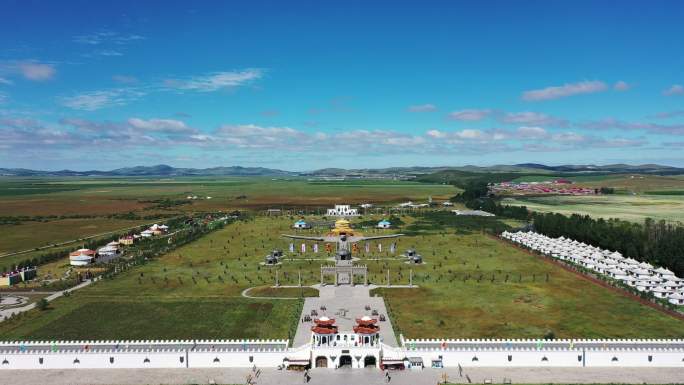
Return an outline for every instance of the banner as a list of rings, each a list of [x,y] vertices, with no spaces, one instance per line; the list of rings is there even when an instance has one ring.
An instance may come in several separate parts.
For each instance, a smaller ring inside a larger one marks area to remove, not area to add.
[[[365,244],[365,253],[370,253],[370,244],[371,243],[367,242]]]
[[[289,250],[290,252],[294,252],[295,251],[295,247],[294,243],[290,243],[289,246]]]
[[[313,249],[314,253],[318,253],[319,247],[318,243],[316,243],[313,245]]]
[[[307,244],[303,243],[301,245],[301,252],[304,253],[306,252],[306,245]]]
[[[395,253],[396,249],[396,242],[392,242],[394,243],[391,243],[390,247],[390,251],[393,255]]]
[[[382,252],[382,244],[380,243],[378,243],[378,251],[381,252]]]

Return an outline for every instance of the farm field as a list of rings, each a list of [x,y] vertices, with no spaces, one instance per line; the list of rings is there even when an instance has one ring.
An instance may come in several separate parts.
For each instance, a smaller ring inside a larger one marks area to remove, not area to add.
[[[484,229],[503,229],[507,226],[494,218],[465,218],[442,212],[417,217],[406,215],[394,219],[404,224],[397,230],[358,229],[367,234],[381,234],[399,231],[408,235],[398,240],[398,251],[415,246],[427,262],[422,265],[409,265],[397,255],[388,252],[388,243],[380,254],[374,241],[369,255],[361,248],[360,263],[368,264],[370,283],[384,284],[388,268],[392,284],[408,284],[411,269],[418,289],[377,289],[385,297],[397,332],[413,338],[430,337],[476,338],[481,337],[541,338],[551,332],[557,337],[640,337],[647,338],[684,337],[681,321],[584,280],[483,233]],[[241,297],[242,290],[252,287],[263,296],[280,295],[282,288],[275,291],[266,288],[274,283],[276,267],[281,285],[296,285],[301,271],[304,286],[319,283],[319,265],[331,263],[325,253],[286,253],[286,260],[277,267],[261,266],[264,256],[274,248],[287,250],[289,243],[279,234],[295,232],[290,228],[296,217],[259,217],[231,224],[179,249],[110,279],[105,279],[70,296],[54,301],[47,311],[32,310],[19,318],[0,323],[0,334],[3,339],[94,338],[135,338],[143,335],[149,338],[233,338],[240,337],[287,338],[299,315],[298,300],[250,299]],[[365,216],[352,222],[379,221],[379,216]],[[326,232],[323,227],[299,232],[312,235]],[[287,297],[296,296],[299,289],[287,290]],[[304,295],[316,295],[306,290]]]
[[[684,222],[684,195],[624,195],[612,194],[610,195],[586,196],[559,196],[537,197],[511,197],[502,199],[502,204],[527,206],[530,210],[545,212],[555,212],[568,215],[574,213],[584,214],[596,217],[609,218],[617,218],[634,222],[641,222],[648,217],[658,220],[676,221]]]

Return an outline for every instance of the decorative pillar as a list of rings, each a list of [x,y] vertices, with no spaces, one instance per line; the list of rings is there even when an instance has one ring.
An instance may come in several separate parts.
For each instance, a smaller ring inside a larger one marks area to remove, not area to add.
[[[278,271],[276,268],[275,282],[275,286],[278,287],[279,287],[279,278]]]
[[[335,272],[334,277],[334,282],[335,286],[338,286],[338,273],[336,269]]]

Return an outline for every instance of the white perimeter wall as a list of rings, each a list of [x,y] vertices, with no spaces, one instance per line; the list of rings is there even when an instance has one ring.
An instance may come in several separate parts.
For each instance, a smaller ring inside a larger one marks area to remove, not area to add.
[[[684,368],[684,348],[672,349],[661,347],[635,349],[622,347],[590,348],[578,348],[504,349],[489,347],[484,343],[480,349],[406,349],[396,348],[381,351],[376,348],[344,347],[311,349],[308,345],[292,349],[272,350],[265,349],[251,350],[220,350],[150,349],[136,348],[116,350],[35,351],[0,353],[0,369],[41,369],[102,368],[178,368],[191,367],[195,368],[216,367],[276,367],[284,363],[285,359],[305,359],[311,357],[313,362],[317,356],[336,357],[335,364],[345,349],[354,359],[354,367],[362,367],[365,356],[374,356],[379,364],[381,356],[396,358],[402,355],[406,357],[421,357],[426,367],[431,366],[431,361],[441,359],[444,366],[481,367],[675,367]],[[360,361],[355,360],[356,355],[362,357]],[[329,367],[334,367],[334,363],[329,361]]]

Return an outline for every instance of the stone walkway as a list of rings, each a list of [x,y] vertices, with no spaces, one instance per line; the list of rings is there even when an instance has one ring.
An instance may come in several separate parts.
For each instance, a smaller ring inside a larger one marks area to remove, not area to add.
[[[71,288],[61,291],[55,292],[44,298],[49,302],[60,297],[64,295],[65,292],[71,292],[80,289],[89,285],[95,281],[100,279],[99,277],[91,280],[87,280]],[[3,310],[0,310],[0,322],[4,321],[6,317],[10,317],[12,314],[16,314],[30,310],[36,307],[36,303],[34,302],[29,304],[22,307],[15,307]]]
[[[315,284],[315,288],[319,289],[319,297],[306,297],[299,325],[294,340],[294,346],[300,346],[309,342],[311,335],[312,322],[302,322],[304,315],[310,315],[312,310],[317,311],[319,317],[324,315],[335,319],[341,332],[351,332],[353,327],[356,323],[355,319],[367,315],[371,315],[372,310],[377,310],[379,315],[384,314],[387,320],[380,323],[380,335],[384,343],[393,346],[397,346],[397,340],[382,297],[371,297],[369,291],[377,286],[371,285],[367,286],[359,285],[355,286],[345,285],[336,286],[332,285],[321,286]],[[320,310],[321,306],[325,307],[326,311]],[[370,306],[370,311],[364,308]]]
[[[391,378],[390,384],[409,385],[434,385],[443,379],[442,375],[446,372],[448,381],[454,383],[468,383],[481,384],[488,380],[499,384],[508,379],[514,384],[546,384],[550,383],[567,384],[597,383],[614,384],[653,384],[682,383],[682,369],[672,368],[498,368],[465,368],[462,378],[456,370],[427,369],[420,371],[410,371],[390,372]],[[0,370],[0,385],[20,385],[39,384],[62,385],[93,385],[206,384],[244,384],[248,375],[252,374],[252,369],[227,369],[209,368],[207,369],[134,369],[130,370],[112,369],[29,370]],[[310,371],[311,377],[310,385],[341,385],[354,384],[365,385],[386,384],[383,373],[376,369],[359,370],[355,369],[315,369]],[[283,385],[303,383],[303,374],[299,372],[280,371],[273,369],[262,369],[262,374],[253,382],[258,385]]]

